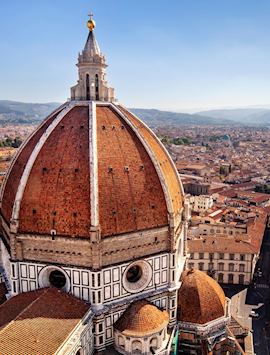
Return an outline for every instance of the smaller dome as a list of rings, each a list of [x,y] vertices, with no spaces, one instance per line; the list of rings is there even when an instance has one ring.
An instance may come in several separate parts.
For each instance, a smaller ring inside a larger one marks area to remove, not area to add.
[[[225,308],[226,300],[224,292],[218,283],[202,271],[190,269],[183,272],[181,278],[182,284],[178,292],[178,320],[184,322],[202,324],[212,321],[225,315]]]
[[[145,300],[136,301],[131,304],[122,315],[114,325],[115,329],[127,336],[145,336],[149,334],[153,334],[158,332],[163,329],[168,325],[169,320],[169,316],[166,311],[162,311],[152,304]]]

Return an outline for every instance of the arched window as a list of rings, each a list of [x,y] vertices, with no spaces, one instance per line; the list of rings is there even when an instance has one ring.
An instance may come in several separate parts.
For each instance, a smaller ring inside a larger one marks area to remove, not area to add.
[[[150,343],[150,347],[154,350],[158,348],[158,341],[157,337],[155,337],[151,339]]]
[[[224,276],[223,273],[219,273],[218,276],[218,281],[219,283],[223,283],[223,281],[224,277],[222,276]]]
[[[96,99],[98,102],[99,98],[99,78],[97,73],[95,76],[95,93]]]
[[[86,100],[90,100],[90,83],[89,74],[86,74]]]
[[[228,283],[229,283],[233,284],[234,280],[234,275],[232,274],[228,274]]]
[[[218,270],[220,271],[224,271],[224,263],[218,263]]]
[[[239,267],[239,271],[241,272],[245,272],[245,265],[244,264],[240,264]]]
[[[204,263],[199,263],[198,266],[199,270],[203,271],[204,267]]]
[[[132,342],[132,352],[138,353],[142,353],[142,345],[141,341],[137,340],[136,340]]]
[[[244,276],[245,275],[241,274],[239,276],[239,284],[244,284]]]

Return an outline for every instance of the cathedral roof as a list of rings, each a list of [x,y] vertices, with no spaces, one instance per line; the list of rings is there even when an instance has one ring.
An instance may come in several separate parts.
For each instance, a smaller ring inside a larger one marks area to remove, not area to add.
[[[13,297],[0,306],[0,352],[2,355],[11,354],[19,354],[23,355],[30,354],[54,354],[57,350],[68,337],[72,331],[81,320],[89,309],[88,305],[72,296],[53,288],[49,288],[20,294]]]
[[[127,336],[144,336],[153,334],[158,332],[168,325],[169,320],[169,316],[166,311],[162,311],[152,304],[145,300],[136,301],[131,304],[122,315],[114,325],[115,329]]]
[[[178,320],[184,322],[202,324],[212,321],[225,315],[225,305],[226,301],[224,293],[222,289],[216,281],[201,271],[191,269],[193,270],[187,270],[183,272],[181,278],[182,284],[178,292]]]
[[[176,169],[167,152],[153,132],[128,110],[118,105],[110,103],[72,101],[62,106],[48,117],[36,130],[21,147],[7,175],[2,192],[1,213],[8,226],[10,221],[16,232],[35,234],[51,234],[52,229],[61,236],[88,238],[91,227],[100,227],[102,238],[115,235],[165,226],[169,226],[169,215],[176,219],[180,216],[183,205],[183,193]]]

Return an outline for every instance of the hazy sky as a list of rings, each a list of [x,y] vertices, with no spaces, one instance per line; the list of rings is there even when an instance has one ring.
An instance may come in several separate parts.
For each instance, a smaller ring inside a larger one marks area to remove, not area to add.
[[[93,11],[97,26],[95,33],[101,49],[107,58],[109,83],[115,88],[118,100],[130,107],[164,108],[178,110],[193,107],[205,107],[270,104],[270,0],[102,0],[87,1],[83,0],[16,0],[8,1],[0,0],[0,99],[7,99],[33,102],[64,101],[69,95],[69,88],[77,82],[77,70],[75,66],[78,53],[83,47],[87,36],[86,20],[88,12]]]

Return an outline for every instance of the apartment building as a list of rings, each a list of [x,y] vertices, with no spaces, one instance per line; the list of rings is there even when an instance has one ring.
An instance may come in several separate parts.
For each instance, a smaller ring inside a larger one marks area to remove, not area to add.
[[[201,195],[197,196],[191,196],[189,200],[190,200],[191,208],[192,206],[193,211],[198,212],[202,212],[206,211],[212,207],[214,202],[212,196],[206,195]]]
[[[193,226],[189,231],[187,246],[189,254],[188,267],[198,269],[205,272],[214,278],[220,283],[231,284],[249,284],[252,280],[255,264],[258,259],[267,221],[267,213],[264,208],[254,207],[250,207],[241,210],[233,208],[221,208],[206,215],[202,216],[194,216],[192,220]]]
[[[214,236],[210,237],[208,236],[207,238],[188,240],[189,259],[187,264],[188,268],[194,268],[203,271],[214,278],[214,279],[220,283],[231,284],[241,284],[248,285],[252,280],[255,265],[258,258],[258,254],[255,248],[251,244],[244,241],[237,241],[235,238],[226,236]]]

